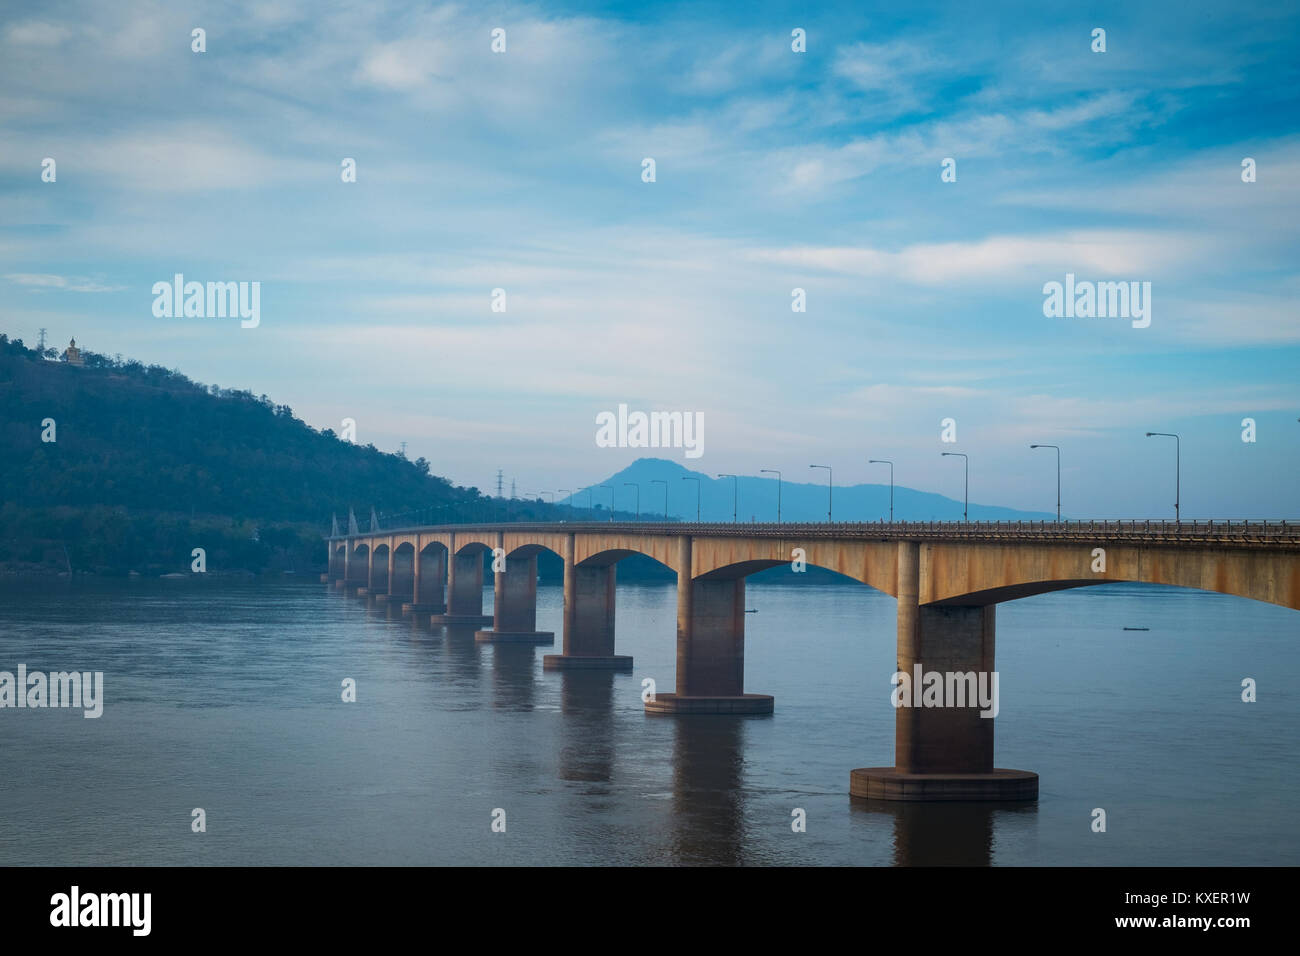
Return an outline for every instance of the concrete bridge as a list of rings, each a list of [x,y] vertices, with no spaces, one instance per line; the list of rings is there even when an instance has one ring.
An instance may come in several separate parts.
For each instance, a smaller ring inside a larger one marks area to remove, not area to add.
[[[765,714],[773,711],[773,697],[744,689],[745,578],[750,574],[799,559],[859,581],[897,598],[897,671],[988,674],[995,671],[995,610],[998,603],[1049,591],[1117,582],[1142,582],[1211,590],[1300,610],[1300,525],[1268,522],[1155,522],[800,524],[551,523],[442,525],[331,535],[328,578],[338,587],[400,604],[410,613],[428,613],[433,625],[476,625],[480,641],[553,643],[553,633],[536,631],[537,554],[548,549],[564,561],[563,653],[544,657],[544,668],[631,668],[632,658],[615,654],[615,583],[617,562],[633,554],[647,555],[678,573],[676,692],[659,694],[645,706],[648,714]],[[971,705],[896,709],[895,766],[852,770],[849,789],[854,796],[890,800],[1024,800],[1038,797],[1037,774],[994,766],[994,722]],[[484,552],[498,556],[492,614],[482,608]]]

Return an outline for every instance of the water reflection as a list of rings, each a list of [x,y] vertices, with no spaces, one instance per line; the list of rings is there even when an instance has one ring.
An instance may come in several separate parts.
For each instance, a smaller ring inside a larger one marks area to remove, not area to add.
[[[536,657],[536,647],[531,644],[495,643],[492,647],[493,704],[497,710],[530,711],[534,709]]]
[[[459,683],[476,684],[482,667],[481,646],[474,639],[475,625],[446,625],[432,628],[436,632],[440,630],[444,636],[443,651],[447,664],[447,676]]]
[[[611,778],[615,749],[614,698],[615,673],[611,671],[597,670],[573,670],[562,672],[561,711],[564,718],[559,757],[559,778],[569,781],[608,784]],[[592,788],[589,792],[608,792],[608,787]]]
[[[1037,803],[1013,804],[951,802],[933,803],[852,799],[852,811],[880,818],[893,818],[892,863],[899,866],[988,866],[992,863],[997,827],[1037,813]]]
[[[674,717],[673,827],[670,851],[675,863],[683,864],[738,865],[744,862],[744,826],[746,799],[743,785],[745,728],[750,718],[721,716],[680,717]]]

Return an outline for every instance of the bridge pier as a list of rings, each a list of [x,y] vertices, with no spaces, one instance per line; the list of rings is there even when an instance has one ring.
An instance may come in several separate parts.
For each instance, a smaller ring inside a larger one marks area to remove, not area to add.
[[[387,547],[386,552],[377,562],[376,550],[385,546],[381,544],[377,547],[372,547],[369,552],[367,566],[367,582],[364,587],[357,588],[357,596],[368,597],[387,594],[392,550]]]
[[[411,568],[403,561],[399,564],[398,552],[394,544],[394,538],[389,536],[387,561],[383,587],[373,594],[377,603],[401,602],[411,594]]]
[[[564,560],[563,654],[543,656],[543,668],[547,670],[578,669],[607,669],[630,670],[633,665],[633,657],[625,655],[615,655],[615,608],[616,564],[593,566],[575,564],[575,536],[570,534],[566,536]]]
[[[412,600],[402,605],[403,612],[424,612],[441,614],[446,612],[444,593],[446,570],[445,552],[436,547],[426,557],[424,551],[417,550],[414,559],[413,571]]]
[[[482,613],[482,601],[483,556],[481,551],[473,549],[460,553],[455,552],[455,539],[454,534],[448,561],[447,608],[445,613],[432,614],[430,620],[432,625],[485,625],[493,622],[493,618]]]
[[[494,574],[494,611],[492,628],[475,632],[476,641],[488,643],[508,643],[553,644],[554,632],[537,632],[536,624],[537,555],[513,556],[505,561],[505,569]],[[497,532],[497,546],[504,554],[504,533]]]
[[[978,701],[969,706],[903,706],[896,708],[896,766],[855,769],[851,772],[850,792],[853,797],[886,800],[931,801],[1036,800],[1039,780],[1034,772],[994,768],[994,717],[982,717]],[[911,678],[917,673],[964,674],[972,672],[990,688],[995,667],[995,605],[969,606],[920,605],[919,598],[922,591],[920,544],[902,540],[898,543],[897,671]]]
[[[744,658],[745,584],[743,576],[723,578],[692,578],[692,538],[683,535],[679,540],[676,693],[660,694],[645,704],[646,714],[771,714],[774,706],[773,696],[744,693]]]
[[[367,557],[364,563],[359,556],[354,554],[354,549],[349,542],[349,546],[345,555],[345,570],[342,585],[343,589],[365,587],[368,580],[368,569],[369,551],[367,551]]]

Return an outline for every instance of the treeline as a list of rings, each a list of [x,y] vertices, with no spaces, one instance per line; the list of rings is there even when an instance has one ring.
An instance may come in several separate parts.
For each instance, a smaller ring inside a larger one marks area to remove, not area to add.
[[[10,571],[66,570],[116,576],[134,571],[149,575],[191,571],[195,548],[202,549],[206,572],[218,574],[246,571],[313,572],[324,568],[328,551],[316,527],[304,523],[264,524],[248,520],[236,522],[212,517],[194,518],[102,506],[83,508],[59,507],[30,509],[7,503],[0,507],[0,566]]]

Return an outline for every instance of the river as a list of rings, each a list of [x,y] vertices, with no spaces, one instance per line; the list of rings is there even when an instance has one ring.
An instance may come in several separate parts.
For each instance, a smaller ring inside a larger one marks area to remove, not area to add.
[[[0,584],[0,671],[102,671],[104,714],[94,720],[73,709],[0,709],[0,865],[765,864],[1300,865],[1300,645],[1300,613],[1218,594],[1140,585],[1109,585],[1032,597],[998,607],[997,765],[1039,772],[1040,799],[1029,805],[864,804],[847,796],[851,768],[893,764],[894,600],[850,582],[750,582],[747,598],[746,690],[775,695],[775,715],[751,718],[646,716],[640,699],[643,678],[674,688],[675,586],[619,582],[616,652],[636,657],[630,674],[542,672],[542,654],[559,650],[563,593],[557,585],[538,588],[538,628],[557,632],[555,648],[475,644],[471,630],[442,631],[310,581],[74,580]],[[1258,681],[1258,702],[1241,701],[1241,681]],[[343,679],[356,680],[357,702],[342,701]],[[1106,833],[1092,831],[1094,808],[1106,810]],[[204,809],[206,832],[192,832],[193,809]],[[795,809],[806,811],[806,832],[792,830]],[[497,809],[504,811],[505,833],[491,827]]]

